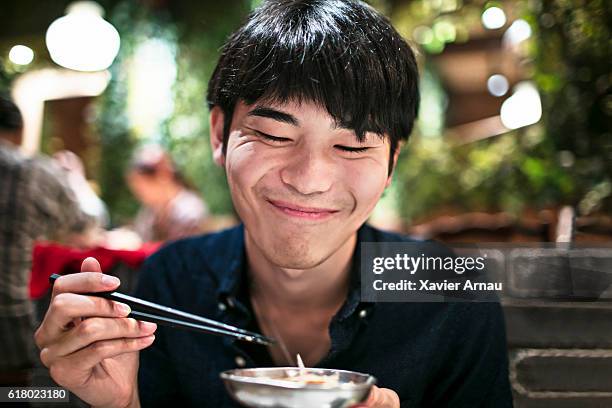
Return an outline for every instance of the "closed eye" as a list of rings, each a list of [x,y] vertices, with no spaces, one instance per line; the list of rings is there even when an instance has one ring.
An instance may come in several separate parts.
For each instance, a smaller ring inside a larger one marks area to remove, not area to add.
[[[292,140],[290,138],[282,137],[275,136],[258,131],[254,129],[252,129],[258,136],[268,141],[275,143],[280,143],[290,141]]]
[[[342,151],[353,153],[358,153],[366,151],[370,148],[368,147],[354,147],[339,145],[335,145],[334,147]]]

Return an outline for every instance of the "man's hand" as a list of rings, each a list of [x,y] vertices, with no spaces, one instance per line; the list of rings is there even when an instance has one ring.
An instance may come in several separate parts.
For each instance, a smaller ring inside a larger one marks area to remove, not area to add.
[[[400,403],[399,396],[393,391],[389,389],[385,388],[381,388],[373,386],[371,390],[367,400],[360,404],[354,406],[351,408],[400,408]]]
[[[119,280],[113,277],[102,274],[99,263],[94,258],[88,258],[82,264],[80,273],[59,277],[55,283],[49,308],[41,325],[35,333],[35,341],[40,350],[40,357],[43,364],[49,368],[51,376],[58,384],[65,387],[85,401],[94,406],[122,407],[139,405],[137,389],[137,375],[140,350],[153,344],[156,324],[141,322],[126,317],[130,311],[127,306],[107,299],[83,295],[83,293],[109,291],[118,288]]]

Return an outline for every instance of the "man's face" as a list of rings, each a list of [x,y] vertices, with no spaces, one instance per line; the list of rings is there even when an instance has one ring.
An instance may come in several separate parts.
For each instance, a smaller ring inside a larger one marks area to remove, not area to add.
[[[364,143],[359,143],[352,130],[337,127],[327,111],[311,103],[277,105],[256,103],[249,106],[239,102],[235,109],[225,156],[217,154],[221,146],[213,144],[218,162],[224,165],[234,205],[246,228],[248,237],[272,264],[291,269],[305,269],[313,267],[325,261],[349,239],[369,216],[390,180],[388,175],[390,147],[389,142],[373,133],[367,133]],[[211,115],[211,131],[218,136],[222,121]]]

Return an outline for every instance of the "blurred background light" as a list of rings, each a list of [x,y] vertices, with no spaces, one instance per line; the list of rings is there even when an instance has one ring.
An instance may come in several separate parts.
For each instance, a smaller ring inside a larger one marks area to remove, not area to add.
[[[106,69],[111,65],[119,50],[120,38],[116,29],[109,23],[102,18],[103,10],[101,6],[92,1],[79,1],[69,5],[66,15],[55,20],[49,27],[46,34],[46,43],[51,57],[54,62],[63,67],[79,71],[98,71]]]
[[[414,29],[413,33],[413,37],[416,42],[423,45],[426,44],[430,43],[434,38],[434,36],[433,32],[429,27],[425,26],[418,26]]]
[[[485,28],[490,29],[498,29],[504,26],[506,22],[506,16],[504,12],[501,8],[497,7],[488,7],[483,13],[481,17],[482,22]]]
[[[574,153],[568,150],[563,150],[558,153],[559,162],[563,168],[567,168],[572,167],[575,163],[575,157]]]
[[[129,64],[128,104],[127,109],[132,129],[139,138],[143,138],[159,142],[161,137],[161,124],[173,113],[175,96],[173,90],[177,75],[176,56],[176,47],[172,42],[161,38],[150,38],[136,46]]]
[[[440,12],[445,13],[447,13],[455,11],[460,8],[462,4],[462,0],[441,0],[440,8]]]
[[[456,31],[455,27],[452,23],[448,21],[443,20],[435,23],[433,27],[434,32],[436,37],[440,40],[448,43],[450,42],[454,42],[456,38]]]
[[[111,75],[108,71],[86,72],[79,72],[63,69],[45,68],[36,70],[31,70],[19,76],[15,81],[12,88],[12,97],[20,109],[24,120],[24,130],[22,148],[25,153],[30,154],[37,152],[41,147],[41,140],[43,127],[44,105],[46,101],[73,98],[98,96],[105,90],[110,80]]]
[[[498,74],[494,74],[489,77],[487,81],[487,88],[490,93],[495,96],[499,97],[504,95],[508,92],[509,86],[508,80],[504,75]]]
[[[509,129],[515,129],[537,123],[542,118],[542,106],[539,92],[533,83],[529,81],[524,81],[517,84],[514,89],[513,95],[503,102],[501,109],[501,120],[504,126]]]
[[[26,46],[22,45],[15,45],[10,49],[8,57],[11,62],[18,65],[27,65],[31,63],[34,57],[34,53],[32,49]]]
[[[517,19],[519,20],[514,21],[504,34],[502,42],[506,45],[515,45],[530,38],[532,34],[531,28],[528,22],[522,19]]]

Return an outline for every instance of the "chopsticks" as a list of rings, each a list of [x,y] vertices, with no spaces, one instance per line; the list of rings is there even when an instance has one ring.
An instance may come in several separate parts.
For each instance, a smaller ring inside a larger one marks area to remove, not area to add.
[[[100,292],[88,293],[85,295],[99,297],[120,302],[128,305],[132,310],[128,316],[138,320],[150,322],[166,326],[207,333],[225,337],[232,337],[244,341],[262,345],[271,345],[277,342],[274,339],[227,324],[158,304],[117,292],[112,291],[110,292]],[[51,285],[62,275],[52,274],[49,278]]]

